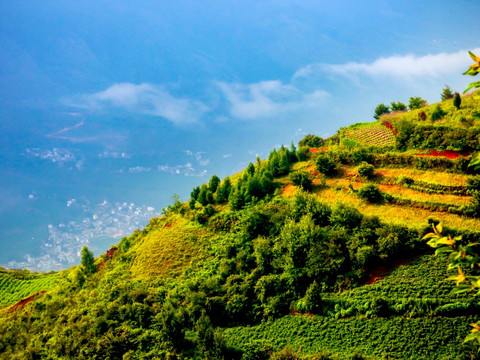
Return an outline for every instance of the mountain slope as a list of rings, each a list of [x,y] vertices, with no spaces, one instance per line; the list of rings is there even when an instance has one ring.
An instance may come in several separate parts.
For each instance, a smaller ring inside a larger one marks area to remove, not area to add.
[[[475,195],[480,182],[468,164],[472,153],[479,145],[468,140],[477,133],[476,100],[464,98],[465,107],[461,115],[473,119],[469,126],[454,124],[455,112],[439,122],[430,120],[429,108],[424,109],[428,119],[418,120],[415,112],[408,112],[398,119],[390,116],[391,129],[380,122],[352,127],[325,141],[310,136],[300,142],[298,147],[274,149],[268,159],[251,164],[242,172],[222,181],[213,176],[209,183],[194,189],[189,204],[177,202],[167,208],[163,217],[152,219],[146,228],[124,238],[106,254],[96,259],[97,271],[91,275],[78,266],[54,275],[55,284],[45,284],[31,291],[47,290],[22,307],[12,308],[18,297],[5,301],[0,317],[0,357],[7,359],[44,358],[111,359],[198,358],[253,359],[316,358],[470,359],[476,352],[475,346],[462,344],[470,323],[478,320],[478,306],[470,294],[451,295],[452,283],[443,281],[449,274],[445,257],[434,257],[422,238],[439,220],[444,224],[444,234],[461,234],[466,241],[480,238],[479,202]],[[351,135],[353,130],[380,127],[395,132],[395,144],[361,147]],[[448,136],[460,126],[467,135],[464,140]],[[449,149],[448,157],[440,151]]]

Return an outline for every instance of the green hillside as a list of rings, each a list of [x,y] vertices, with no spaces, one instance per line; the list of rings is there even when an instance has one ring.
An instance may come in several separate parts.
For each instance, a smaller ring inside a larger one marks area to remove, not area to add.
[[[462,342],[471,329],[470,324],[480,320],[478,303],[471,292],[453,294],[454,282],[444,280],[458,272],[447,269],[449,261],[445,255],[436,255],[422,238],[432,230],[432,224],[443,224],[443,235],[462,236],[464,243],[478,241],[480,234],[480,178],[470,163],[473,155],[479,150],[480,104],[477,93],[462,98],[462,106],[458,111],[449,100],[439,104],[444,113],[441,118],[431,118],[438,104],[407,112],[384,115],[377,121],[340,129],[336,136],[326,140],[310,135],[295,145],[272,150],[268,158],[251,163],[244,171],[222,180],[215,176],[207,183],[194,188],[187,203],[176,202],[168,207],[162,217],[152,219],[146,228],[135,232],[96,260],[92,272],[82,265],[52,275],[24,274],[27,278],[16,279],[13,270],[0,273],[0,298],[3,309],[0,313],[0,359],[349,359],[470,359],[478,357],[478,345]],[[32,301],[14,308],[15,302],[42,291]]]

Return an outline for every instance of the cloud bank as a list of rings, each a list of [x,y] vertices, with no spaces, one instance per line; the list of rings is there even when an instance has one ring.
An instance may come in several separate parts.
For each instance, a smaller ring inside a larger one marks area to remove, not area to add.
[[[200,101],[184,97],[176,97],[172,95],[161,86],[145,83],[140,84],[124,83],[116,83],[103,91],[91,94],[84,94],[76,96],[68,101],[69,105],[88,109],[95,112],[118,109],[134,113],[147,115],[164,118],[177,125],[189,124],[198,122],[203,115],[209,110],[207,106]]]
[[[271,80],[248,84],[218,82],[217,84],[222,94],[229,104],[229,112],[232,117],[245,120],[268,118],[276,117],[294,112],[300,110],[304,111],[318,106],[319,101],[329,95],[324,90],[318,90],[311,92],[306,92],[299,88],[291,84],[285,84],[277,80]]]
[[[448,75],[461,73],[470,65],[471,61],[466,51],[462,50],[454,53],[442,53],[434,55],[417,56],[412,54],[408,55],[385,57],[380,58],[370,63],[351,62],[343,64],[333,64],[317,63],[308,65],[298,70],[293,77],[295,79],[311,77],[320,74],[324,75],[328,74],[341,75],[347,77],[355,77],[362,75],[373,77],[390,77],[398,79],[433,78],[437,78]],[[474,49],[473,51],[478,53],[480,49]]]
[[[183,165],[179,165],[171,166],[167,164],[158,166],[158,170],[161,172],[165,172],[177,175],[192,176],[202,177],[208,174],[207,170],[203,169],[204,170],[196,170],[190,162],[187,162],[187,163]]]
[[[265,120],[274,121],[280,117],[287,118],[317,118],[325,112],[327,98],[331,95],[323,89],[326,79],[340,76],[360,85],[360,79],[379,79],[383,81],[405,82],[422,79],[443,79],[459,75],[469,66],[471,61],[465,50],[454,52],[420,56],[411,54],[382,57],[370,62],[351,62],[339,64],[314,63],[298,69],[289,80],[267,80],[250,83],[216,81],[213,88],[209,87],[208,97],[221,100],[216,103],[208,105],[197,99],[175,96],[168,92],[165,86],[146,83],[139,84],[127,83],[117,83],[102,91],[90,94],[83,94],[71,99],[69,104],[95,112],[119,109],[133,113],[153,116],[165,119],[176,125],[197,124],[211,114],[210,119],[219,119],[223,122],[230,120]],[[480,49],[474,49],[473,52],[479,53]],[[82,126],[83,122],[74,126]]]

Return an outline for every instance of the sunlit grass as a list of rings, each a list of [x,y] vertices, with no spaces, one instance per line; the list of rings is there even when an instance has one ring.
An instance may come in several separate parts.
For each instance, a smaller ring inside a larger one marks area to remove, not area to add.
[[[178,217],[175,222],[150,230],[143,238],[135,248],[136,257],[133,262],[131,270],[134,277],[148,278],[157,277],[167,277],[171,278],[180,276],[183,272],[184,268],[189,266],[193,259],[203,255],[204,253],[205,237],[209,237],[208,230]]]
[[[475,230],[480,229],[480,220],[466,217],[454,214],[410,207],[387,204],[378,205],[370,204],[345,190],[335,190],[328,188],[317,192],[319,199],[328,204],[333,205],[338,202],[350,204],[359,209],[364,215],[371,216],[377,216],[384,222],[407,226],[415,228],[422,228],[427,225],[427,218],[432,217],[442,222],[445,226],[460,230]]]
[[[443,172],[427,170],[428,171],[408,168],[396,169],[378,168],[380,169],[376,169],[375,173],[384,176],[384,177],[393,179],[397,177],[404,176],[409,177],[415,180],[419,180],[424,181],[431,183],[439,184],[447,186],[465,186],[468,176],[463,174],[455,174]]]

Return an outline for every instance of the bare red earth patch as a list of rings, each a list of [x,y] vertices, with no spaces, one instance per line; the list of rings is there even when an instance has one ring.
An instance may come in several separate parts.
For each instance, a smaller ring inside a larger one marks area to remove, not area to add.
[[[392,129],[393,134],[396,135],[399,133],[394,129],[392,124],[386,121],[385,121],[381,123],[383,124],[382,125],[390,129],[391,131]]]
[[[42,290],[42,291],[36,293],[26,298],[21,300],[10,308],[9,310],[12,311],[20,307],[22,307],[34,300],[36,297],[42,294],[45,294],[45,291]]]
[[[314,153],[322,151],[327,151],[328,149],[328,147],[325,147],[321,148],[313,148],[309,149],[310,154],[311,153]]]
[[[432,150],[426,153],[419,153],[414,155],[418,156],[437,157],[445,157],[449,159],[456,159],[461,156],[468,156],[469,154],[470,153],[448,150],[438,151],[436,150]]]
[[[390,275],[391,271],[403,265],[409,264],[410,263],[414,261],[416,259],[402,259],[394,262],[392,266],[388,268],[384,266],[378,266],[368,271],[368,280],[363,284],[365,285],[369,285],[381,280]]]

